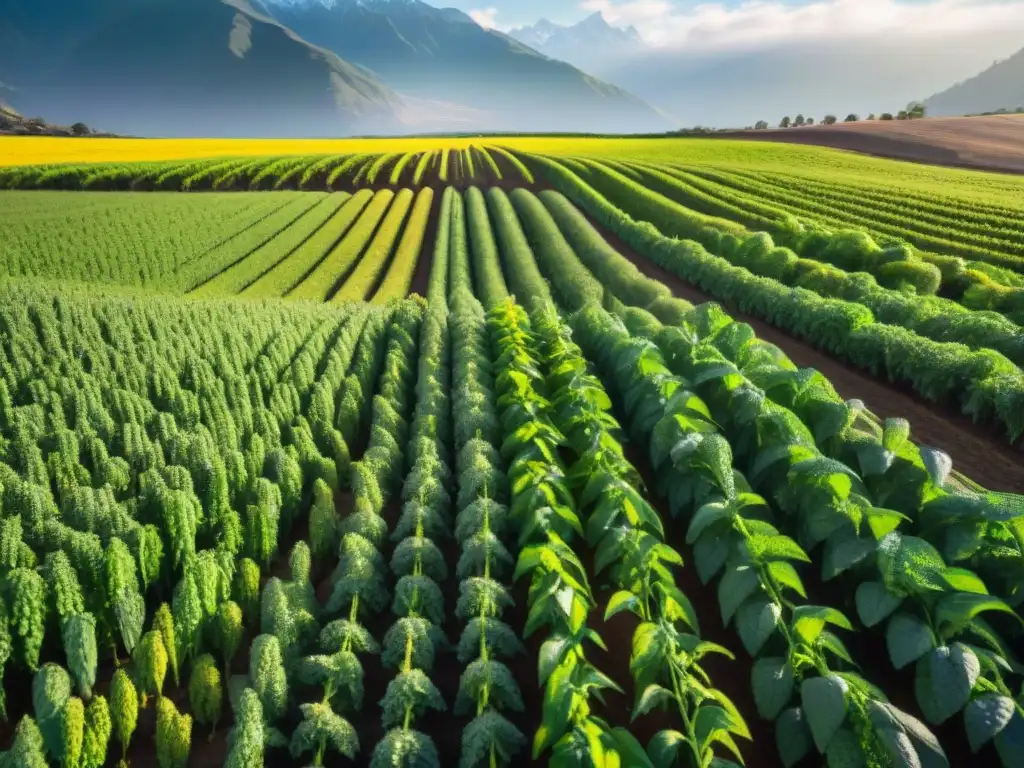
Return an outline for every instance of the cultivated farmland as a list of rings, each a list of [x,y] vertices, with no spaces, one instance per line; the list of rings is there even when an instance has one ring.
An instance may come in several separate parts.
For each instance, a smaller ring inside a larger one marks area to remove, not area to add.
[[[0,170],[0,634],[6,757],[11,765],[181,765],[556,766],[1004,766],[1024,761],[1024,453],[1024,180],[915,166],[810,148],[744,142],[510,138],[500,140],[219,143],[208,150],[109,143],[110,164],[46,157]]]

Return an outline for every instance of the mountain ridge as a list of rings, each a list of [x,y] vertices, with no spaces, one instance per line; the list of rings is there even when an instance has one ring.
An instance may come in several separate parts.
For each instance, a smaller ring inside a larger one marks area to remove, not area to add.
[[[24,113],[45,114],[56,122],[77,120],[118,132],[140,135],[285,136],[309,135],[312,124],[321,135],[346,135],[359,132],[401,130],[402,99],[379,79],[304,39],[244,0],[148,0],[144,5],[126,0],[104,0],[102,6],[82,0],[60,0],[29,6],[17,0],[0,0],[0,78],[9,85],[6,99]]]
[[[938,116],[971,114],[1005,109],[1013,110],[1024,105],[1024,48],[1009,57],[994,63],[990,67],[935,94],[925,100],[929,113]]]
[[[659,112],[634,94],[544,54],[500,31],[483,29],[470,16],[456,9],[439,9],[418,0],[338,0],[328,6],[318,2],[273,6],[274,17],[309,40],[373,72],[401,94],[432,101],[453,102],[488,115],[477,127],[482,130],[562,130],[586,128],[597,131],[642,131],[668,128],[668,124]]]

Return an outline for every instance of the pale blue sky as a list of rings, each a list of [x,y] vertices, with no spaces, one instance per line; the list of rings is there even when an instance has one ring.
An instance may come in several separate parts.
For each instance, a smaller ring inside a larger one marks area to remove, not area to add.
[[[532,23],[543,16],[557,23],[571,24],[600,9],[610,23],[620,26],[634,24],[648,41],[661,47],[720,48],[781,44],[802,39],[824,42],[834,39],[888,35],[940,38],[969,33],[1020,30],[1024,40],[1024,0],[427,0],[431,5],[456,7],[475,17],[482,25],[503,29]]]

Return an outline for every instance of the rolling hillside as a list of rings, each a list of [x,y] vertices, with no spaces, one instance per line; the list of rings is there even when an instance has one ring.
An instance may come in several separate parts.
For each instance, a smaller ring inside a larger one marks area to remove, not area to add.
[[[44,114],[55,122],[82,120],[90,125],[122,133],[147,135],[274,136],[344,135],[359,132],[401,129],[396,111],[402,104],[394,92],[372,75],[305,41],[243,0],[150,0],[144,4],[125,0],[106,0],[101,4],[72,0],[51,0],[27,5],[19,0],[0,0],[0,80],[8,85],[3,98],[25,115]]]

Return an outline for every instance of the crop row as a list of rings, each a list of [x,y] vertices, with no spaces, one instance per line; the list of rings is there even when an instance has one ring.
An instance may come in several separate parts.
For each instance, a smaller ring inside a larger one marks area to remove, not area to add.
[[[804,258],[823,261],[847,270],[869,272],[883,286],[904,291],[910,285],[917,294],[933,294],[938,290],[955,297],[968,308],[997,311],[1019,321],[1024,294],[1019,273],[1020,263],[1012,255],[1002,256],[989,250],[976,252],[962,247],[963,255],[975,257],[981,261],[966,261],[959,256],[913,250],[905,244],[915,240],[904,232],[896,232],[900,239],[887,238],[892,244],[881,249],[865,234],[875,229],[873,221],[855,216],[856,205],[843,203],[841,211],[833,214],[828,223],[839,233],[836,238],[818,222],[809,223],[803,214],[823,210],[819,201],[828,196],[822,193],[794,208],[776,202],[788,193],[770,185],[759,185],[754,196],[737,189],[731,180],[724,190],[716,184],[723,175],[708,171],[692,173],[669,166],[648,167],[643,179],[655,190],[675,200],[771,233],[783,245],[791,248]]]
[[[989,243],[986,249],[939,240],[930,240],[907,230],[905,226],[917,226],[914,216],[891,214],[893,224],[886,225],[877,221],[877,212],[870,218],[858,214],[859,207],[856,201],[840,201],[838,211],[820,203],[830,198],[830,192],[818,190],[813,193],[813,200],[807,200],[797,195],[790,195],[777,187],[749,181],[736,181],[735,177],[704,171],[694,174],[681,170],[666,169],[678,177],[682,176],[701,186],[711,185],[718,188],[718,194],[745,199],[747,207],[763,206],[765,200],[778,209],[783,219],[791,215],[813,218],[837,230],[853,228],[866,231],[882,243],[896,245],[907,244],[932,247],[936,252],[917,251],[915,256],[939,269],[941,276],[941,293],[985,310],[991,308],[965,296],[970,291],[976,292],[980,289],[1018,289],[1024,286],[1017,262],[1004,262],[1015,257],[992,252],[997,246],[1005,251],[1007,244]],[[880,265],[869,263],[862,265],[850,265],[871,271],[882,282],[889,280],[893,287],[899,287],[898,278],[893,280],[882,271]]]
[[[534,156],[533,161],[546,169],[555,185],[640,253],[707,292],[859,366],[897,382],[905,381],[926,399],[943,402],[959,400],[964,412],[976,420],[999,423],[1012,441],[1023,433],[1024,378],[1019,368],[1002,355],[988,349],[974,350],[960,343],[932,341],[902,327],[877,322],[871,310],[860,304],[836,298],[824,298],[804,288],[793,289],[776,280],[758,275],[709,252],[698,242],[665,237],[655,226],[663,226],[679,235],[702,237],[723,252],[738,253],[745,244],[729,234],[706,230],[698,214],[691,216],[685,234],[678,231],[684,209],[606,168],[604,177],[614,179],[621,190],[616,201],[632,196],[624,204],[635,216],[654,221],[654,225],[636,221],[567,168]],[[764,240],[764,234],[754,236],[754,243]]]
[[[776,249],[772,238],[765,233],[746,240],[738,248],[728,249],[722,243],[721,252],[732,264],[745,267],[755,274],[811,290],[824,297],[843,299],[867,306],[880,322],[905,328],[931,339],[994,349],[1019,365],[1024,361],[1024,337],[1017,323],[985,313],[972,311],[951,300],[887,288],[863,273],[871,268],[864,261],[864,250],[852,234],[832,238],[828,244],[812,253],[805,247],[803,260],[785,249]],[[879,251],[877,258],[884,261],[886,251]]]
[[[736,184],[737,188],[757,192],[765,191],[763,184],[776,185],[788,194],[798,193],[792,198],[802,207],[813,198],[829,202],[828,210],[835,215],[844,210],[853,210],[877,227],[892,228],[890,233],[908,240],[919,239],[918,247],[970,258],[982,258],[990,251],[1019,256],[1024,255],[1022,232],[1007,225],[1021,214],[1007,209],[985,213],[972,211],[969,207],[937,204],[934,199],[918,199],[901,195],[899,200],[864,188],[831,187],[819,181],[761,177],[756,174],[738,173],[721,174],[694,169],[698,174],[722,183]]]
[[[123,190],[144,191],[154,190],[179,191],[290,189],[338,189],[386,183],[392,186],[422,184],[429,167],[434,166],[441,181],[455,183],[476,180],[516,178],[531,182],[530,172],[506,150],[487,146],[472,146],[466,149],[417,152],[367,152],[344,155],[318,155],[283,157],[208,158],[200,160],[118,164],[76,164],[0,168],[0,189]]]
[[[236,294],[242,292],[294,255],[305,244],[331,219],[349,198],[345,192],[326,196],[291,222],[268,219],[268,226],[282,226],[267,242],[244,255],[242,259],[233,262],[222,271],[197,287],[191,294],[198,297]],[[249,238],[240,238],[234,248],[247,248],[253,241]],[[252,237],[258,237],[259,230],[255,229]]]
[[[736,616],[737,629],[748,651],[759,658],[751,679],[759,713],[777,721],[780,751],[786,764],[793,764],[814,746],[833,760],[853,749],[883,750],[894,760],[909,760],[909,748],[922,763],[946,759],[936,739],[920,721],[891,705],[876,687],[848,668],[849,650],[826,626],[854,627],[835,607],[800,604],[784,591],[807,594],[793,562],[809,561],[806,551],[768,522],[774,519],[823,552],[822,579],[857,572],[857,612],[865,627],[887,622],[887,649],[896,669],[915,663],[917,704],[930,722],[938,724],[962,711],[970,745],[975,751],[993,739],[1004,765],[1013,764],[1016,720],[1006,642],[979,615],[984,612],[1015,614],[1006,602],[990,595],[981,578],[962,567],[951,567],[929,540],[949,550],[951,526],[997,519],[1001,512],[985,500],[941,490],[950,467],[909,443],[906,425],[895,419],[880,428],[819,385],[818,400],[793,401],[806,415],[818,417],[813,438],[794,413],[769,399],[724,358],[718,347],[732,352],[761,378],[779,386],[786,370],[796,382],[796,368],[772,367],[772,349],[756,346],[748,330],[703,309],[681,328],[664,329],[650,316],[639,324],[658,338],[674,370],[694,378],[709,398],[706,406],[680,377],[674,385],[659,350],[648,341],[634,339],[592,303],[580,315],[577,328],[588,349],[617,384],[636,440],[650,445],[661,488],[676,514],[691,516],[689,537],[702,578],[709,581],[726,565],[719,592],[724,623]],[[996,526],[976,562],[988,567],[1005,595],[1018,599],[1021,553],[1011,526]],[[730,445],[746,446],[742,459],[763,496],[757,496],[733,462]],[[803,706],[780,715],[796,685]],[[739,541],[747,559],[725,557]],[[954,696],[939,680],[961,679]],[[562,265],[542,262],[552,279]],[[850,415],[838,420],[827,416],[829,407]],[[671,415],[659,421],[659,404],[667,403]],[[789,652],[778,656],[780,637],[789,644]],[[953,549],[949,562],[971,556]],[[1007,712],[992,722],[987,715],[995,710]],[[933,523],[915,526],[919,514]],[[780,389],[784,401],[797,391]],[[855,457],[855,471],[841,462]],[[673,469],[688,479],[673,478]],[[769,433],[778,443],[764,442]]]

